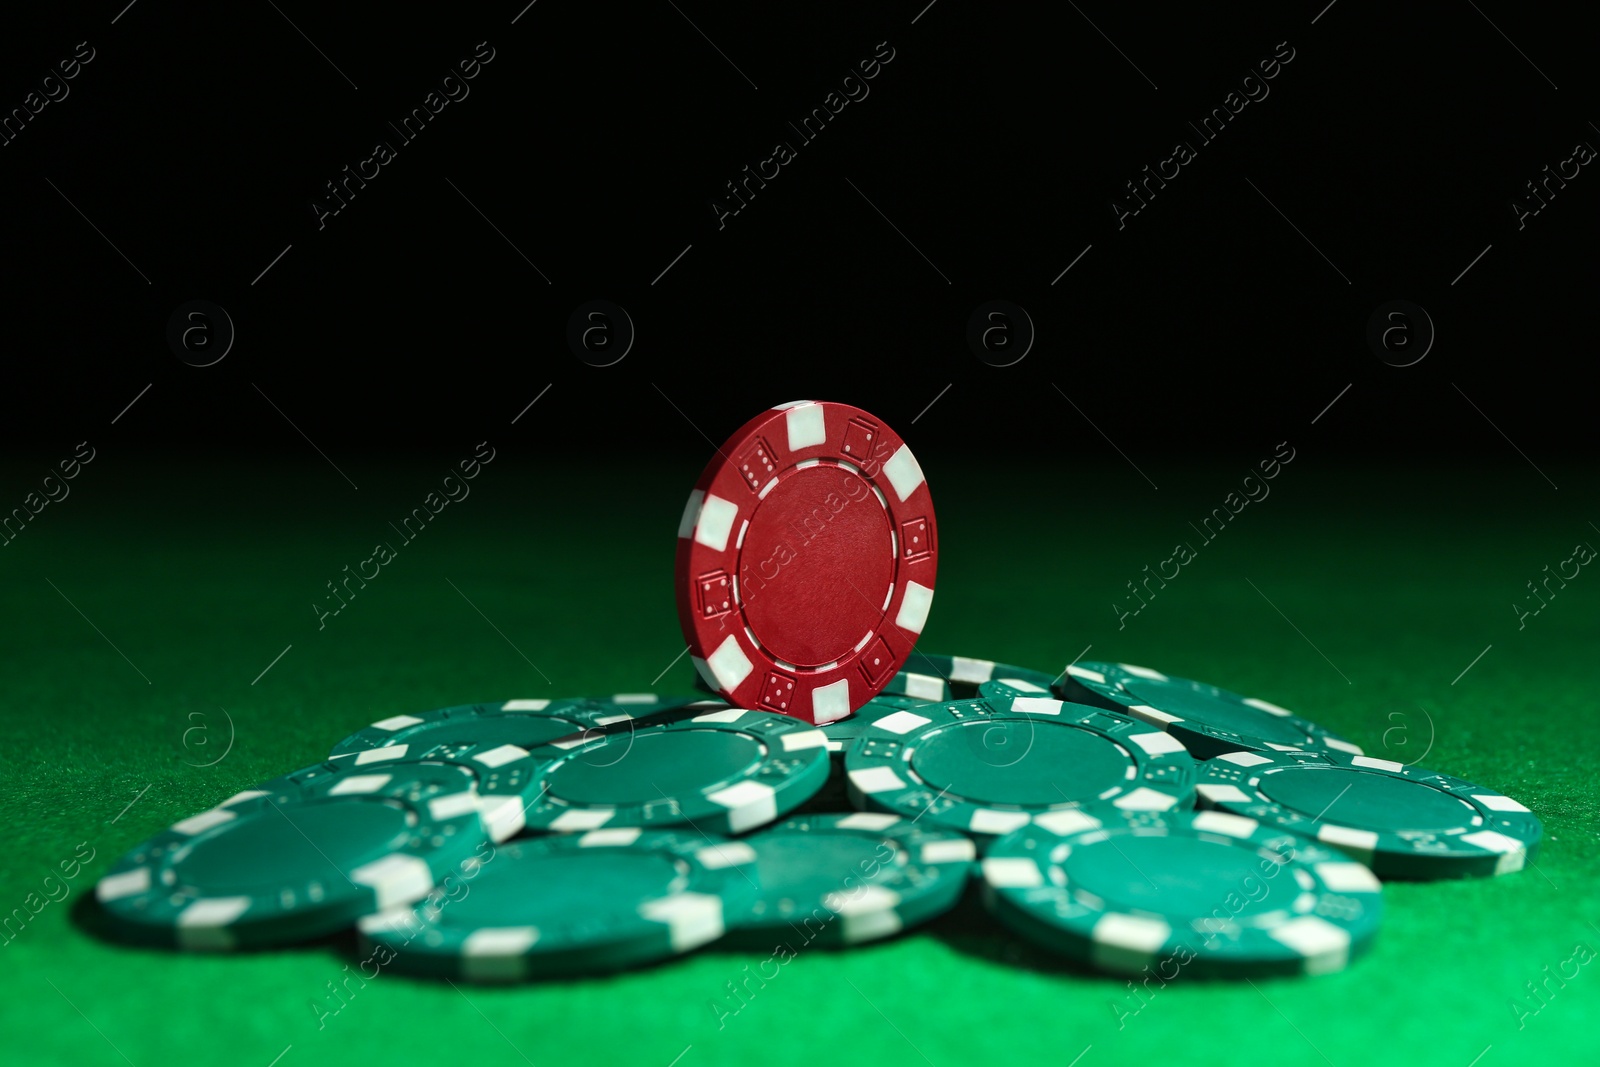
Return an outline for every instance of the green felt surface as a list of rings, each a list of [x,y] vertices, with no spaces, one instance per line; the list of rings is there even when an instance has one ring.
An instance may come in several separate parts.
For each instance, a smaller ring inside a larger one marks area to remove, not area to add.
[[[7,669],[0,697],[0,796],[12,837],[0,877],[0,908],[13,915],[0,968],[0,1032],[10,1064],[379,1063],[914,1064],[1188,1062],[1493,1064],[1564,1058],[1593,1046],[1600,968],[1568,962],[1579,943],[1600,950],[1596,790],[1600,745],[1595,705],[1600,579],[1585,570],[1521,628],[1510,605],[1581,540],[1600,541],[1593,475],[1545,466],[1559,492],[1524,465],[1478,469],[1330,468],[1308,450],[1208,545],[1192,528],[1229,493],[1249,464],[1146,467],[1156,491],[1126,465],[983,468],[924,456],[941,523],[938,594],[923,646],[1057,671],[1080,653],[1158,667],[1281,703],[1384,755],[1448,771],[1518,797],[1543,818],[1547,836],[1536,868],[1498,880],[1388,886],[1386,920],[1373,953],[1340,975],[1250,984],[1178,980],[1139,999],[1121,979],[1071,971],[1002,932],[971,902],[930,929],[870,948],[802,952],[762,985],[760,955],[711,951],[634,974],[519,988],[472,988],[383,974],[334,997],[357,957],[347,939],[251,956],[189,956],[116,947],[85,931],[94,879],[136,841],[257,781],[315,760],[354,727],[393,714],[483,699],[690,688],[673,602],[674,531],[697,461],[540,466],[508,452],[321,630],[312,605],[347,563],[353,568],[446,473],[445,465],[345,462],[357,491],[317,459],[269,467],[179,456],[131,458],[106,449],[0,556],[0,639]],[[1110,604],[1183,540],[1197,557],[1122,626]],[[33,912],[49,874],[80,847],[94,851],[65,898]],[[19,503],[34,480],[32,465],[0,470],[0,488]]]

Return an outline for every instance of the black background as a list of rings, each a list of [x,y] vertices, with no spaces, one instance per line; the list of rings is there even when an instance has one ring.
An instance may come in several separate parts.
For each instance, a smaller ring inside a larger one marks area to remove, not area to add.
[[[212,453],[271,451],[319,465],[306,438],[348,464],[363,455],[462,454],[541,398],[516,424],[530,450],[563,461],[616,451],[703,453],[764,406],[803,397],[852,401],[884,417],[921,450],[1117,462],[1110,440],[1134,461],[1235,450],[1258,456],[1341,397],[1316,426],[1327,447],[1352,456],[1565,461],[1592,451],[1589,316],[1598,179],[1586,168],[1519,232],[1510,200],[1595,131],[1590,40],[1561,18],[1503,4],[1252,3],[1218,6],[898,4],[534,3],[396,6],[228,5],[112,0],[43,13],[0,38],[0,108],[10,111],[83,39],[96,56],[0,155],[0,246],[5,249],[4,433],[12,457],[65,455],[83,437]],[[721,229],[710,204],[745,164],[755,165],[885,40],[895,56],[827,129]],[[625,360],[604,369],[583,363],[566,345],[567,316],[595,297],[624,306],[639,335]],[[226,307],[238,336],[224,361],[199,369],[177,359],[164,338],[173,309],[197,297]],[[1399,297],[1427,308],[1439,337],[1420,364],[1390,367],[1365,342],[1368,314]],[[1025,360],[990,367],[965,342],[971,310],[996,297],[1027,308],[1039,336]],[[410,145],[388,130],[484,40],[495,57]],[[1295,56],[1213,143],[1201,147],[1191,128],[1285,41]],[[1109,202],[1184,139],[1199,155],[1121,230]],[[383,138],[398,156],[320,230],[311,202]]]

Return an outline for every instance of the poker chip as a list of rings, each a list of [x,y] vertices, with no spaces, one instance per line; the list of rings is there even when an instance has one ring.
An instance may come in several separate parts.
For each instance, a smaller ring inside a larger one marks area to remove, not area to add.
[[[1312,752],[1231,753],[1201,763],[1197,794],[1198,803],[1309,837],[1354,856],[1383,878],[1420,880],[1499,875],[1520,871],[1536,855],[1542,834],[1541,822],[1527,807],[1507,796],[1451,776],[1374,757]]]
[[[1047,813],[1083,807],[1162,811],[1193,806],[1195,762],[1175,739],[1138,721],[1106,710],[1028,695],[1003,701],[979,698],[919,706],[878,718],[851,744],[844,757],[849,793],[853,805],[931,821],[985,839],[1008,833]]]
[[[1363,754],[1361,747],[1340,738],[1324,728],[1268,701],[1244,697],[1205,683],[1168,676],[1152,669],[1125,664],[1086,662],[1070,665],[1055,690],[1061,698],[1117,710],[1164,729],[1182,742],[1198,760],[1233,751],[1280,751],[1290,749],[1332,750],[1355,755]]]
[[[536,775],[538,799],[525,810],[526,825],[533,829],[566,833],[616,826],[653,828],[687,824],[712,833],[737,833],[764,825],[795,808],[825,785],[830,767],[824,732],[786,715],[726,707],[704,712],[688,706],[677,718],[632,730],[580,735],[550,743],[560,754],[542,763]]]
[[[461,876],[459,895],[437,895],[420,906],[392,909],[363,919],[358,928],[363,951],[377,954],[373,961],[396,971],[484,982],[502,982],[612,971],[677,956],[721,937],[728,913],[748,913],[758,891],[750,872],[756,856],[749,845],[685,831],[649,831],[634,827],[613,827],[575,834],[522,839],[496,846],[481,862]]]
[[[1339,971],[1373,944],[1381,916],[1381,885],[1371,871],[1342,853],[1249,819],[1217,811],[1127,812],[1057,811],[996,841],[981,864],[985,904],[1005,924],[1029,940],[1081,962],[1115,974],[1147,974],[1165,983],[1181,975],[1224,977],[1319,974]]]
[[[722,942],[729,947],[771,952],[781,942],[796,950],[808,945],[847,945],[882,939],[936,917],[956,905],[967,882],[976,851],[971,839],[954,832],[916,823],[888,814],[860,812],[797,817],[741,840],[755,854],[755,880],[761,891],[744,911],[729,913],[729,932]]]
[[[455,764],[417,763],[398,769],[319,763],[235,795],[214,808],[178,822],[122,857],[97,884],[96,895],[114,934],[128,941],[198,950],[223,950],[289,943],[330,934],[371,913],[421,898],[445,875],[488,843],[470,773]]]
[[[661,711],[669,711],[700,698],[642,694],[621,694],[605,698],[521,699],[454,706],[418,714],[402,714],[383,719],[355,732],[334,745],[329,757],[341,757],[402,744],[423,748],[467,743],[493,748],[504,743],[533,751],[551,741],[586,731],[593,731]]]
[[[845,403],[799,401],[774,407],[750,420],[726,442],[695,484],[680,523],[676,575],[679,616],[695,667],[711,687],[735,706],[785,714],[816,725],[843,718],[889,684],[910,653],[931,608],[937,559],[935,515],[925,478],[909,447],[880,419]]]

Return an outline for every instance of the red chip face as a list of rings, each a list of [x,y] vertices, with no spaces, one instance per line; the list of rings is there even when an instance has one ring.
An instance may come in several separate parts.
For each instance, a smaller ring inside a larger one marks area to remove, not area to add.
[[[905,663],[926,621],[932,600],[937,558],[935,515],[923,473],[911,451],[882,420],[844,403],[801,401],[777,406],[754,418],[733,435],[701,475],[689,499],[679,531],[676,576],[680,620],[696,667],[709,684],[736,706],[776,712],[819,724],[845,717],[879,692]]]

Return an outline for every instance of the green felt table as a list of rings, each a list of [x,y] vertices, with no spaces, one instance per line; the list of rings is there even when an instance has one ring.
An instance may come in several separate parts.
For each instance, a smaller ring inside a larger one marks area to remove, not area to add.
[[[941,563],[925,649],[994,658],[1055,672],[1081,654],[1150,665],[1290,706],[1379,754],[1452,773],[1518,797],[1544,819],[1546,838],[1535,866],[1502,879],[1387,885],[1385,922],[1374,951],[1339,975],[1246,982],[1177,981],[1136,995],[1122,979],[1076,971],[1006,935],[972,902],[930,927],[870,948],[802,952],[765,983],[749,977],[763,957],[712,949],[638,973],[518,987],[455,986],[387,974],[346,983],[355,952],[347,938],[250,955],[186,955],[121,947],[93,936],[93,881],[141,838],[267,777],[317,760],[344,734],[378,717],[476,700],[690,689],[673,597],[674,533],[696,459],[548,464],[508,447],[409,544],[390,527],[438,485],[447,461],[343,461],[358,490],[308,451],[302,463],[123,454],[109,446],[0,553],[0,644],[5,648],[0,791],[10,835],[0,885],[5,928],[0,1032],[9,1064],[452,1064],[917,1064],[1186,1062],[1493,1064],[1559,1059],[1593,1046],[1600,999],[1600,903],[1595,783],[1600,764],[1595,698],[1600,579],[1582,571],[1532,613],[1526,582],[1558,567],[1580,540],[1600,543],[1593,474],[1545,466],[1559,492],[1528,467],[1330,467],[1309,449],[1207,542],[1199,529],[1254,462],[1145,465],[1152,483],[1122,462],[1019,465],[923,457],[939,511]],[[336,615],[318,618],[328,582],[370,555],[375,541],[396,543],[396,557]],[[1195,556],[1136,612],[1128,587],[1181,543]],[[14,464],[0,484],[20,502],[38,464]]]

